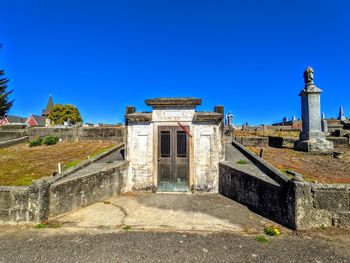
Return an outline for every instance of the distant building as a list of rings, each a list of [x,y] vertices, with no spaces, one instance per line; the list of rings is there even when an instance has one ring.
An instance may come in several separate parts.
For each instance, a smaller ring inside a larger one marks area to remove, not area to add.
[[[46,118],[45,116],[35,115],[31,115],[26,121],[27,124],[32,127],[33,126],[46,126]]]
[[[288,118],[286,117],[283,118],[282,122],[272,124],[272,126],[292,126],[290,127],[294,130],[301,130],[302,128],[302,121],[299,119],[298,121],[294,115],[292,118],[292,120],[288,120]]]
[[[26,124],[27,117],[23,117],[13,116],[8,115],[0,119],[0,126],[7,125],[22,125]]]

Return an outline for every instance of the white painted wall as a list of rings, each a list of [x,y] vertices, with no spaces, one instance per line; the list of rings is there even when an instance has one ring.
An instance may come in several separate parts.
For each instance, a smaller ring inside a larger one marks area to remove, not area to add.
[[[153,182],[152,180],[153,164],[153,124],[149,123],[144,124],[132,124],[127,127],[127,153],[126,158],[129,162],[129,169],[127,181],[127,190],[131,190],[134,188],[139,190],[146,189],[152,186]]]
[[[193,139],[194,143],[194,188],[198,190],[209,190],[213,192],[218,192],[219,166],[219,162],[224,160],[223,148],[222,141],[222,134],[220,130],[220,126],[207,123],[208,124],[203,123],[194,125]]]
[[[195,112],[194,109],[154,109],[152,115],[152,122],[141,124],[129,124],[127,138],[127,155],[126,157],[129,162],[129,170],[127,182],[127,190],[138,189],[148,189],[153,183],[157,181],[156,174],[152,171],[157,168],[153,166],[157,164],[152,158],[157,158],[154,153],[154,143],[158,142],[154,136],[158,136],[157,131],[157,126],[177,126],[179,121],[183,125],[190,127],[190,131],[193,137],[193,156],[192,160],[193,172],[192,177],[195,190],[209,190],[212,192],[218,192],[219,162],[224,159],[222,140],[222,133],[220,129],[220,125],[208,123],[192,123]]]

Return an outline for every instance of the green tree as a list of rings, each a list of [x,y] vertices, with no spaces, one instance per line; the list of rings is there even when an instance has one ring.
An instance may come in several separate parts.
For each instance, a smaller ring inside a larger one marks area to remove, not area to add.
[[[82,122],[82,119],[79,111],[75,106],[68,104],[63,105],[61,104],[56,104],[50,109],[49,118],[51,122],[51,123],[55,125],[64,124],[66,121],[72,124],[79,123],[77,122]]]
[[[0,68],[0,117],[5,116],[13,104],[13,100],[11,101],[9,101],[9,96],[13,91],[14,90],[7,91],[8,85],[7,87],[7,83],[10,81],[8,79],[4,77],[5,73],[3,69],[2,71]]]

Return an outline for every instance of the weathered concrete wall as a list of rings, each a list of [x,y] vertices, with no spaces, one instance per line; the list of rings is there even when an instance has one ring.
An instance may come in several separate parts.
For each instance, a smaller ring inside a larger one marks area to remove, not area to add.
[[[237,142],[245,146],[253,146],[264,147],[269,145],[269,141],[268,137],[242,137],[236,136],[235,139]]]
[[[223,195],[241,203],[247,206],[254,211],[270,219],[292,228],[295,228],[293,202],[293,193],[287,184],[281,185],[275,184],[236,169],[228,163],[220,163],[219,192]]]
[[[274,167],[248,150],[233,140],[233,145],[263,172],[276,182],[276,184],[266,181],[251,174],[245,173],[226,163],[220,163],[219,191],[220,193],[246,205],[257,212],[269,218],[285,225],[291,228],[301,230],[325,226],[350,227],[350,184],[320,184],[308,183],[301,180],[290,180]]]
[[[24,137],[28,135],[28,130],[26,129],[0,129],[0,142],[5,141],[6,141],[19,138]]]
[[[77,135],[79,140],[105,140],[116,141],[119,143],[124,143],[125,129],[124,127],[80,127],[78,130],[78,135]]]
[[[279,137],[275,136],[263,137],[248,137],[236,136],[235,139],[239,144],[246,146],[251,146],[264,147],[268,146],[277,147],[289,147],[293,148],[294,142],[299,140],[299,138],[287,137]]]
[[[136,123],[138,124],[129,125],[127,133],[127,153],[126,158],[129,162],[129,174],[127,182],[127,190],[151,190],[154,184],[153,177],[153,124],[147,123]]]
[[[224,159],[223,136],[223,132],[219,123],[206,121],[198,122],[193,121],[195,113],[194,109],[183,109],[164,108],[160,109],[154,109],[152,113],[152,122],[146,122],[129,123],[127,127],[127,153],[126,158],[129,162],[128,190],[152,190],[157,187],[158,179],[158,128],[162,126],[170,126],[179,127],[179,121],[182,125],[187,127],[192,136],[189,140],[188,146],[189,160],[189,177],[190,190],[197,191],[218,192],[218,184],[219,168],[218,163]]]
[[[62,127],[58,128],[52,127],[32,127],[28,129],[28,134],[31,140],[32,139],[38,136],[56,136],[60,138],[65,141],[90,140],[109,140],[116,141],[121,143],[124,142],[125,131],[125,127]]]
[[[214,125],[211,123],[206,124],[204,123],[202,124],[193,125],[193,137],[194,159],[194,173],[192,190],[197,191],[218,192],[219,178],[219,162],[224,160],[224,153],[222,140],[223,138],[222,130],[220,124]]]
[[[62,127],[58,128],[50,127],[32,127],[28,129],[29,140],[30,139],[31,140],[36,137],[54,136],[58,137],[65,141],[74,141],[78,140],[78,127]]]
[[[43,220],[47,219],[48,205],[48,194],[49,184],[44,180],[37,180],[32,186],[26,187],[0,187],[0,222],[9,223],[20,223],[39,222]]]
[[[70,181],[75,187],[69,187],[65,190],[70,194],[69,198],[73,198],[74,200],[78,200],[78,196],[74,197],[74,193],[83,197],[82,193],[78,188],[84,189],[84,183],[91,191],[85,194],[93,196],[85,202],[86,203],[110,194],[119,192],[119,187],[124,187],[124,179],[119,177],[125,175],[127,170],[127,164],[124,162],[120,164],[110,164],[107,169],[96,173],[96,177],[94,174],[87,174],[85,179],[80,176],[74,184],[74,178],[68,177],[85,167],[118,150],[122,146],[118,146],[93,158],[84,161],[78,165],[71,168],[61,174],[54,177],[50,176],[43,178],[34,181],[32,185],[27,187],[12,187],[0,186],[0,223],[30,223],[41,222],[48,219],[49,215],[49,209],[51,200],[55,200],[50,197],[50,189],[55,183]],[[60,201],[64,203],[70,204],[67,196],[65,201],[63,195],[56,196],[56,202]],[[78,201],[74,205],[79,206]],[[66,210],[68,211],[69,207],[67,204]],[[81,201],[81,205],[85,204]]]
[[[269,146],[273,147],[277,147],[281,148],[284,147],[293,148],[295,142],[299,140],[299,138],[287,137],[280,137],[274,136],[270,136],[268,137],[269,141]]]
[[[49,198],[50,202],[49,207],[49,217],[54,217],[71,211],[78,208],[84,207],[106,198],[115,194],[119,194],[124,184],[124,179],[126,175],[127,162],[122,162],[124,163],[114,164],[99,172],[77,177],[68,177],[51,185],[49,192]]]
[[[334,146],[349,146],[349,138],[347,137],[327,137],[327,141],[328,140],[332,142],[333,142]]]
[[[29,137],[27,136],[19,138],[16,139],[12,139],[7,141],[1,141],[0,144],[0,148],[4,148],[8,147],[21,143],[27,142],[29,139]]]
[[[301,230],[310,228],[335,226],[342,227],[350,227],[350,185],[324,184],[318,184],[303,182],[294,182],[296,212],[296,228]]]

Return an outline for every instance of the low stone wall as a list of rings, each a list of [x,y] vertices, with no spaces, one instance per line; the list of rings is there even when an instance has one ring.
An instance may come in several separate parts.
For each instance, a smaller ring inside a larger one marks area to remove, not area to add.
[[[123,180],[120,176],[126,172],[127,168],[126,162],[109,164],[108,169],[92,174],[88,174],[83,177],[70,178],[69,176],[85,167],[90,164],[96,162],[102,158],[120,149],[120,145],[110,150],[97,156],[97,157],[84,161],[78,165],[71,168],[57,176],[50,176],[35,180],[31,186],[24,187],[10,186],[0,186],[0,223],[32,223],[41,222],[48,219],[50,214],[49,208],[54,209],[51,214],[58,215],[59,211],[67,212],[71,209],[78,208],[79,205],[83,206],[91,201],[106,197],[112,193],[118,193],[123,185]],[[56,209],[49,203],[53,201],[56,202],[67,203],[65,209],[59,206]],[[67,196],[64,196],[64,191],[62,190],[60,182],[65,183]],[[72,200],[79,200],[72,205]],[[82,201],[84,197],[87,201]],[[54,190],[52,193],[51,188]]]
[[[3,148],[9,147],[11,146],[25,142],[26,142],[30,139],[28,138],[30,137],[27,136],[19,138],[6,141],[4,141],[0,142],[0,149]]]
[[[291,205],[289,205],[290,200],[289,195],[291,194],[287,186],[275,184],[268,182],[249,174],[243,172],[231,166],[227,163],[220,163],[220,169],[219,190],[221,194],[247,206],[252,210],[270,219],[292,228],[295,228],[294,221],[294,212]]]
[[[79,140],[107,140],[116,141],[120,143],[124,142],[125,131],[124,127],[82,127],[78,129],[78,135],[77,135]]]
[[[288,137],[281,137],[269,136],[269,146],[274,147],[282,148],[284,147],[293,148],[294,146],[294,142],[299,140],[298,138]]]
[[[237,142],[245,146],[253,146],[264,147],[269,145],[269,141],[268,137],[240,137],[236,136],[235,139]]]
[[[32,186],[26,187],[8,187],[0,186],[0,222],[5,223],[19,223],[40,222],[47,219],[48,205],[48,196],[49,184],[44,180],[37,180]]]
[[[0,129],[0,142],[11,140],[28,136],[28,130],[26,129],[2,129],[4,128]]]
[[[32,127],[28,129],[29,140],[30,139],[31,140],[35,138],[36,137],[54,136],[58,137],[65,141],[77,141],[78,139],[78,127],[62,127],[58,128],[50,127]]]
[[[327,137],[327,141],[328,140],[332,142],[333,142],[334,146],[349,146],[349,137]]]
[[[296,223],[297,229],[307,229],[319,227],[327,227],[331,226],[346,227],[350,227],[350,185],[334,184],[318,184],[303,182],[294,182],[296,213]]]
[[[71,211],[78,208],[84,207],[106,198],[115,194],[119,194],[124,184],[124,178],[126,175],[126,162],[110,165],[105,170],[83,176],[64,179],[55,183],[50,187],[49,194],[49,198],[50,202],[49,207],[49,217],[54,217]]]
[[[90,140],[106,140],[115,141],[120,143],[124,143],[125,128],[121,126],[122,127],[58,127],[60,128],[54,127],[32,127],[28,129],[28,134],[31,140],[32,139],[39,136],[45,137],[43,136],[56,136],[60,138],[65,141]]]
[[[219,186],[219,192],[224,195],[245,205],[256,212],[268,218],[291,228],[299,230],[303,230],[313,228],[333,226],[344,227],[350,227],[350,184],[319,184],[304,182],[301,176],[299,175],[291,180],[274,167],[248,150],[233,140],[233,145],[239,150],[254,164],[267,175],[277,183],[275,184],[269,182],[250,174],[241,171],[226,162],[220,163]]]
[[[288,147],[292,148],[294,144],[295,141],[298,141],[298,138],[288,137],[279,137],[275,136],[263,137],[254,137],[236,136],[235,139],[238,143],[245,146],[249,146],[266,147],[266,146],[277,147],[281,148],[284,147]]]

